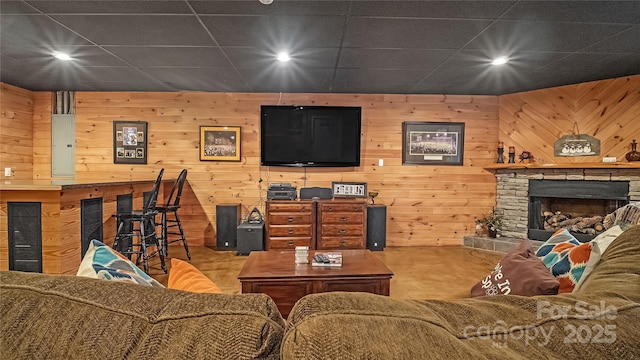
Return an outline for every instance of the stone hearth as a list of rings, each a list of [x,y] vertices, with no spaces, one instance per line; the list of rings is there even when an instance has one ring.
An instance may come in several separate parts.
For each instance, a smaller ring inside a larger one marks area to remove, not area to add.
[[[629,202],[640,201],[640,169],[616,168],[610,168],[606,169],[598,168],[591,169],[534,167],[530,168],[515,168],[494,169],[497,182],[496,208],[503,213],[503,224],[495,240],[487,237],[465,236],[464,241],[465,246],[503,252],[507,252],[514,248],[522,239],[527,238],[528,226],[528,215],[529,197],[528,188],[530,179],[565,180],[629,181]],[[533,241],[534,247],[538,247],[543,241]]]

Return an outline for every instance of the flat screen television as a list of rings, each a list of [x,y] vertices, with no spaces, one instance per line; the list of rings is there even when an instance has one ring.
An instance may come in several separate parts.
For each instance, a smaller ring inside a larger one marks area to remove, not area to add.
[[[361,132],[361,107],[311,106],[266,106],[261,106],[261,166],[329,167],[352,167],[360,165]]]

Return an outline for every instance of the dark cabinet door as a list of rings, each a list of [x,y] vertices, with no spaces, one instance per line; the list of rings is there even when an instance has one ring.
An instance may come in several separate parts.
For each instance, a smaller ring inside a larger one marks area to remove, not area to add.
[[[7,202],[8,220],[9,270],[32,272],[42,272],[42,235],[41,202]]]
[[[103,217],[103,197],[98,198],[84,199],[81,200],[81,258],[83,257],[88,249],[90,242],[95,239],[103,243],[103,225],[102,221]]]

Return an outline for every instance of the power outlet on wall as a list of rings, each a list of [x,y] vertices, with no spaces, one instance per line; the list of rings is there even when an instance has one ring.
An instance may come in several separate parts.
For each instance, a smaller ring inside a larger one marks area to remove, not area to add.
[[[9,177],[12,176],[12,168],[8,167],[4,169],[4,171],[5,177]]]

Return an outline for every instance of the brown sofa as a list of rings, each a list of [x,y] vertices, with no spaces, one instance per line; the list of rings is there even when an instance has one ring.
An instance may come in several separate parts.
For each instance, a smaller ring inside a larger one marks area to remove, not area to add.
[[[309,295],[299,300],[290,314],[281,352],[281,359],[567,359],[640,359],[640,226],[635,226],[618,237],[606,250],[597,266],[588,277],[578,292],[547,296],[525,297],[508,295],[465,299],[458,301],[434,301],[394,300],[390,298],[361,293],[330,293]]]
[[[264,294],[231,295],[191,293],[163,288],[71,276],[10,272],[0,273],[0,359],[236,359],[278,359],[284,328],[284,322],[273,300]]]
[[[509,296],[484,297],[454,301],[436,301],[394,300],[388,297],[361,293],[330,293],[309,295],[298,301],[289,317],[286,327],[273,301],[265,295],[255,294],[237,295],[203,294],[77,277],[7,272],[0,274],[0,359],[157,359],[243,359],[256,358],[277,359],[502,359],[508,358],[537,359],[563,358],[572,359],[640,359],[640,226],[636,226],[620,236],[611,244],[578,292],[560,295],[531,297]]]

